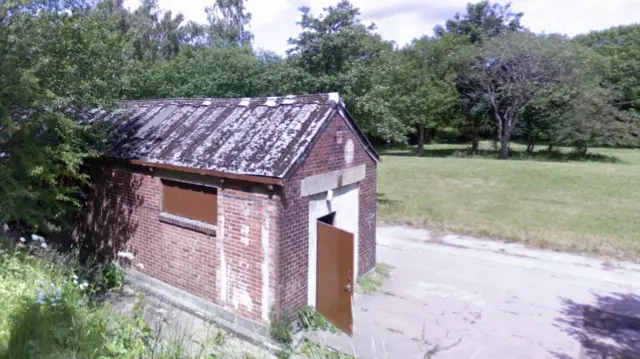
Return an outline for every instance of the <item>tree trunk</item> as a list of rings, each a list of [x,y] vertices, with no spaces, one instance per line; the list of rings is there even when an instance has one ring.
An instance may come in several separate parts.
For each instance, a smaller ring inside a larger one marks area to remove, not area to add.
[[[418,127],[418,142],[417,155],[421,157],[424,153],[425,137],[425,125],[423,124],[419,124]]]
[[[499,159],[508,159],[509,155],[509,142],[508,137],[507,139],[505,135],[500,141],[500,146]]]
[[[547,150],[548,152],[552,152],[554,150],[554,146],[553,143],[550,142],[548,145],[548,149]]]
[[[478,152],[479,147],[479,143],[477,135],[474,134],[472,139],[472,143],[471,152],[473,154],[477,154]]]
[[[481,120],[476,116],[474,116],[472,124],[471,134],[472,138],[472,145],[471,150],[472,154],[477,154],[479,149],[479,140],[480,122]]]
[[[528,136],[528,141],[526,151],[528,153],[532,153],[535,147],[535,135],[533,131],[531,131]]]
[[[499,122],[499,136],[500,146],[499,159],[508,159],[509,155],[509,148],[511,128],[510,127],[510,121],[503,118]]]

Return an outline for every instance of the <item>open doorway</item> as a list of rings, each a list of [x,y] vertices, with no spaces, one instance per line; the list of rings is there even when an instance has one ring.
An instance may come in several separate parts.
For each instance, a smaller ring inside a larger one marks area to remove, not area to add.
[[[334,221],[336,212],[332,212],[332,213],[317,219],[320,222],[331,225],[334,225]]]

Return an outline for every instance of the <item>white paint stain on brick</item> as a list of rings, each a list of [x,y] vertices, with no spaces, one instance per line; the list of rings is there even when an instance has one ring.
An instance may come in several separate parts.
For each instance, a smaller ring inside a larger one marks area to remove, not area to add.
[[[241,242],[245,245],[249,245],[249,225],[245,224],[243,224],[240,231],[241,233]]]
[[[219,234],[217,237],[217,244],[219,248],[220,263],[220,267],[216,271],[216,275],[218,287],[220,291],[220,296],[221,304],[226,304],[228,300],[228,273],[226,260],[224,248],[224,215],[218,215],[219,227]]]
[[[236,310],[243,306],[247,312],[253,312],[253,302],[248,292],[245,288],[237,288],[237,287],[233,289],[232,304]]]
[[[349,165],[353,162],[354,156],[354,142],[350,139],[348,139],[345,145],[344,152],[344,159],[346,164]]]
[[[266,322],[269,318],[270,300],[269,295],[269,215],[265,209],[263,212],[263,222],[261,228],[262,260],[261,270],[262,272],[262,319]]]

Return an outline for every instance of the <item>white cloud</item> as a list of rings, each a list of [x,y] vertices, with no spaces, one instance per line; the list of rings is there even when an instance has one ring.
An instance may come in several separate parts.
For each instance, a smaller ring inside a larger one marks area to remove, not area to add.
[[[580,0],[512,0],[513,10],[524,12],[523,24],[536,32],[558,32],[570,35],[608,28],[615,25],[637,22],[637,15],[640,11],[640,0]],[[375,22],[378,27],[378,32],[386,39],[394,40],[401,45],[424,34],[431,34],[434,26],[443,23],[457,12],[463,12],[468,0],[352,0],[353,4],[361,9],[363,20]],[[299,20],[298,6],[309,5],[314,13],[320,13],[323,7],[334,5],[339,0],[248,0],[247,7],[253,17],[251,29],[255,35],[255,46],[282,53],[287,49],[287,39],[296,36],[299,30],[295,22]],[[188,20],[206,21],[204,7],[214,0],[160,0],[160,7],[177,12],[182,12]],[[138,6],[140,0],[126,0],[125,4]]]

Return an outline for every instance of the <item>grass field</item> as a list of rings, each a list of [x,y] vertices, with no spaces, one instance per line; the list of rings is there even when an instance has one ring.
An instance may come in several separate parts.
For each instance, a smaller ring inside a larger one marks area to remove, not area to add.
[[[430,145],[423,157],[413,156],[414,150],[409,148],[381,150],[383,160],[378,171],[378,196],[380,221],[388,223],[400,223],[430,228],[435,230],[517,241],[546,248],[592,253],[617,258],[640,260],[640,150],[616,149],[592,149],[586,158],[575,156],[566,149],[563,154],[550,155],[541,151],[525,160],[498,161],[488,156],[466,157],[463,145]],[[524,155],[521,151],[513,157],[522,159]],[[483,144],[484,150],[489,150],[489,144]],[[515,150],[522,149],[516,145]]]

